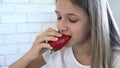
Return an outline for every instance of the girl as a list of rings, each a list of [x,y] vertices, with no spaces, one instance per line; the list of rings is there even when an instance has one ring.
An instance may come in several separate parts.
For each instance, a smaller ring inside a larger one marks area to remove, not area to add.
[[[57,27],[59,31],[59,33],[55,30],[51,28],[49,28],[44,32],[40,35],[37,36],[35,41],[31,49],[22,57],[17,61],[10,66],[10,68],[39,68],[45,65],[43,68],[120,68],[120,43],[120,35],[118,32],[118,30],[109,7],[107,0],[56,0],[56,10],[55,10],[57,17]],[[49,44],[44,41],[55,41],[59,40],[56,38],[59,37],[63,35],[69,35],[71,36],[71,38],[67,43],[64,48],[52,54],[50,54],[50,50],[53,48]]]

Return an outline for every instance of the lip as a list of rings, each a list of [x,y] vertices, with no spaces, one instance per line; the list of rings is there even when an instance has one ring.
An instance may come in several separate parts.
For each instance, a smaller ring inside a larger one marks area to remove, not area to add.
[[[58,33],[65,35],[69,35],[70,37],[70,35],[62,31],[58,31]]]
[[[61,31],[59,31],[57,32],[63,35],[71,36],[72,37],[70,34],[66,34]]]

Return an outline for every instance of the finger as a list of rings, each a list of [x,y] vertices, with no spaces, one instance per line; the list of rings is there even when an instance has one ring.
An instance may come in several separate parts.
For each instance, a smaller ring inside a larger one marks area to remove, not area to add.
[[[45,31],[52,32],[54,31],[57,32],[56,30],[50,27]]]
[[[50,44],[46,43],[41,43],[40,45],[43,50],[43,48],[48,49],[53,49],[52,45],[51,47]]]
[[[57,31],[51,28],[48,28],[46,31],[41,34],[37,35],[36,38],[41,38],[42,35],[42,37],[45,36],[58,36],[58,37],[63,35],[61,34]]]
[[[55,32],[47,32],[46,35],[49,36],[54,36],[59,37],[63,35],[59,33],[54,31]]]
[[[41,39],[40,38],[36,40],[36,43],[45,43],[47,41],[57,41],[59,39],[56,37],[50,36],[46,36]]]

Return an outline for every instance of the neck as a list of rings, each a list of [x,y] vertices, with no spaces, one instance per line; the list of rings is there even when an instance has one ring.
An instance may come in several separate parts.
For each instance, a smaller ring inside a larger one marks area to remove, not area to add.
[[[89,38],[88,41],[87,39],[85,43],[84,41],[84,43],[79,45],[73,46],[73,52],[80,55],[85,55],[83,56],[87,55],[85,56],[91,56],[91,40]]]
[[[78,62],[84,65],[90,65],[91,63],[91,42],[92,41],[88,40],[83,44],[74,46],[73,48],[73,52],[75,57]]]

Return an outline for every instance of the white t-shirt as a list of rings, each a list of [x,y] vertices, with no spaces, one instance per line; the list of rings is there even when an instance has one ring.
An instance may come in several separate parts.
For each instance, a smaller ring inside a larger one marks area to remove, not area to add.
[[[50,54],[51,51],[50,50],[46,51],[43,55],[44,60],[45,58],[46,63],[47,64],[42,67],[43,68],[90,68],[90,66],[86,66],[79,63],[74,56],[71,46],[70,48],[64,48],[66,47],[62,48],[62,49],[58,51],[53,53],[54,54]],[[120,68],[120,50],[117,49],[119,48],[115,48],[113,51],[113,56],[111,68]]]
[[[48,51],[43,54],[43,56],[47,64],[43,67],[41,68],[90,68],[90,66],[86,66],[79,63],[75,58],[73,54],[72,48],[71,47],[69,48],[63,48],[63,49],[58,51],[51,54],[49,53],[52,51]]]
[[[113,55],[111,66],[111,68],[120,68],[120,47],[119,46],[115,46],[117,47],[114,47],[112,51]]]

